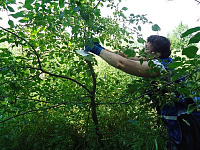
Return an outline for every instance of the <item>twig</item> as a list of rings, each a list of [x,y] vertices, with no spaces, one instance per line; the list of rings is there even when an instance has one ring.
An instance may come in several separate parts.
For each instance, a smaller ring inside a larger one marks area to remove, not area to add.
[[[42,69],[37,69],[41,71],[42,71],[42,72],[47,74],[51,76],[57,77],[70,80],[76,83],[85,89],[88,93],[92,94],[90,90],[84,85],[78,81],[70,77],[65,77],[67,76],[53,74]],[[35,67],[35,69],[36,69],[36,68]]]
[[[98,1],[98,2],[93,9],[94,11],[96,9],[99,4],[100,4],[101,0]]]
[[[199,0],[195,0],[198,4],[199,6],[200,2]]]
[[[41,73],[45,73],[51,76],[52,76],[65,79],[70,80],[74,82],[84,88],[88,93],[92,95],[91,91],[84,85],[78,81],[70,77],[68,77],[61,75],[54,74],[44,70],[45,69],[42,69],[30,66],[16,66],[14,67],[26,68],[33,69],[41,71]],[[11,67],[6,67],[9,68],[13,68]]]

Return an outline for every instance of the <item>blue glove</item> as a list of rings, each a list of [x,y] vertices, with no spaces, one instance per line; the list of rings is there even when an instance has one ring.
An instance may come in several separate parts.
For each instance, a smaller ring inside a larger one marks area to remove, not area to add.
[[[101,50],[106,49],[99,44],[100,43],[94,42],[94,45],[91,49],[87,44],[85,47],[85,51],[95,53],[93,54],[99,55],[101,51]]]

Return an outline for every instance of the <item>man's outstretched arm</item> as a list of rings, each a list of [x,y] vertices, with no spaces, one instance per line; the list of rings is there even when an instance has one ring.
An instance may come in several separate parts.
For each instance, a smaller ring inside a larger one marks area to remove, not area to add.
[[[140,65],[140,61],[132,60],[125,58],[117,54],[110,52],[107,50],[102,50],[99,56],[109,64],[116,68],[117,68],[129,74],[141,77],[154,77],[158,75],[160,73],[151,73],[147,70],[151,70],[153,68],[149,67],[149,66],[147,61],[143,61],[142,65],[141,63]]]

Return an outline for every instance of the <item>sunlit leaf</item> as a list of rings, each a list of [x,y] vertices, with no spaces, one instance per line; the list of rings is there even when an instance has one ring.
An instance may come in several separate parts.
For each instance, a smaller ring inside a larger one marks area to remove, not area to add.
[[[9,19],[8,24],[11,25],[9,26],[13,28],[14,27],[14,23],[11,19],[10,21]]]
[[[200,27],[194,27],[196,28],[192,28],[188,30],[181,35],[182,38],[187,36],[195,32],[200,31]]]
[[[153,24],[155,25],[152,25],[152,30],[155,31],[160,31],[161,29],[157,24]]]
[[[23,6],[29,10],[32,10],[33,8],[34,7],[29,4],[26,4]]]
[[[182,54],[183,55],[185,55],[189,58],[194,58],[195,57],[198,50],[199,49],[195,46],[190,46],[188,47],[183,49]]]
[[[19,22],[21,23],[25,23],[29,20],[24,19],[20,19]]]
[[[35,0],[25,0],[25,5],[29,4],[29,5],[33,3]]]
[[[123,8],[121,9],[125,11],[129,9],[127,7],[123,7]]]
[[[24,17],[24,12],[23,11],[19,11],[21,12],[17,12],[16,14],[11,14],[11,16],[15,18]]]
[[[59,0],[59,7],[62,8],[64,7],[65,1],[66,0]]]
[[[7,6],[8,10],[11,12],[15,12],[13,8],[9,6]]]
[[[145,42],[146,41],[142,38],[138,38],[137,41],[140,43],[144,44]]]
[[[138,30],[141,31],[141,26],[138,26]]]
[[[189,41],[189,44],[194,43],[198,43],[200,40],[200,32],[199,32],[193,36]]]
[[[175,61],[168,66],[169,69],[173,69],[183,65],[183,62],[179,61]]]
[[[75,25],[72,29],[72,34],[76,33],[79,29],[79,28],[78,24],[76,27]]]

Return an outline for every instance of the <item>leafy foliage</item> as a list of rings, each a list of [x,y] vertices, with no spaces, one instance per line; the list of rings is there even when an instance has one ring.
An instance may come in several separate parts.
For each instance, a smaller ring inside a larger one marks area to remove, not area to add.
[[[169,81],[156,79],[147,80],[130,76],[114,69],[94,57],[89,61],[75,52],[83,48],[85,44],[91,45],[95,40],[107,46],[124,51],[129,55],[135,55],[138,48],[134,42],[145,43],[145,41],[140,33],[143,24],[147,23],[151,24],[154,31],[160,31],[159,25],[154,25],[143,15],[136,15],[132,13],[127,17],[123,12],[127,10],[127,6],[119,9],[118,5],[112,0],[97,1],[93,0],[71,0],[67,1],[61,0],[57,1],[43,0],[26,0],[23,2],[12,0],[4,2],[0,2],[0,11],[9,11],[9,28],[4,28],[0,26],[0,94],[0,132],[3,136],[0,137],[0,149],[67,149],[97,149],[101,148],[110,149],[148,149],[161,148],[166,145],[166,133],[155,110],[156,104],[161,106],[165,103],[173,103],[174,96],[167,93],[163,95],[160,89],[178,90],[181,93],[190,95],[199,88],[199,83],[195,81],[193,75],[186,83],[188,88],[182,88],[182,83],[172,86],[171,85],[165,86]],[[193,74],[194,68],[199,69],[199,56],[197,53],[197,47],[189,45],[199,41],[199,36],[197,32],[183,50],[184,57],[175,56],[173,65],[170,67],[177,71],[173,74],[172,81],[176,80],[184,74]],[[113,12],[113,17],[103,17],[99,8],[105,6]],[[151,84],[155,81],[160,90],[155,91]],[[154,93],[154,97],[153,101],[146,92],[149,90]],[[182,35],[186,36],[198,31],[196,29]],[[194,96],[199,96],[197,91]],[[15,23],[15,19],[18,19],[18,23]],[[18,10],[14,9],[17,4]],[[163,76],[168,75],[163,72]]]

